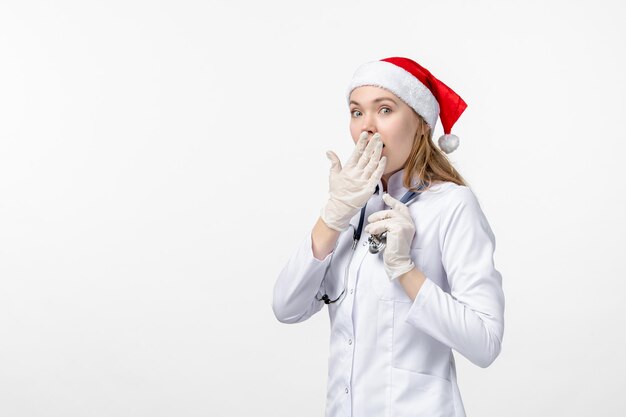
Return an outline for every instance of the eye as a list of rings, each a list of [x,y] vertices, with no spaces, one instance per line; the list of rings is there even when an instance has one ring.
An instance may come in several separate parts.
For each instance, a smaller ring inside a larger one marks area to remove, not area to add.
[[[358,113],[356,112],[360,113],[360,111],[358,110],[353,110],[351,113],[351,115],[354,117],[358,117],[354,115],[356,114],[354,113]]]
[[[385,110],[389,110],[388,114],[389,113],[391,112],[391,109],[387,107],[383,107],[382,109],[381,107],[381,111],[387,109]]]

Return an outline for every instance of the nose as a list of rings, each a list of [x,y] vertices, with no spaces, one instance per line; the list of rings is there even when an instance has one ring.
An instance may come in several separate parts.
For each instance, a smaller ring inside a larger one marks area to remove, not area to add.
[[[376,125],[375,126],[374,116],[370,115],[366,116],[363,116],[362,121],[363,119],[362,131],[366,131],[368,134],[368,138],[372,136],[373,134],[377,132]]]
[[[380,133],[377,129],[375,116],[371,114],[367,116],[363,116],[362,121],[361,131],[363,132],[367,132],[368,136],[368,142],[375,133]],[[386,146],[383,140],[383,148],[387,147]]]

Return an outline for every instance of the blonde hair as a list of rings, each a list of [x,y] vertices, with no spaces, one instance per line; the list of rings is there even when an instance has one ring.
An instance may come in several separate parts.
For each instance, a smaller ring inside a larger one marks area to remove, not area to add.
[[[414,177],[418,178],[417,187],[421,184],[426,184],[424,191],[432,187],[434,181],[449,181],[461,185],[467,185],[460,173],[455,169],[443,151],[434,145],[430,138],[431,128],[420,115],[415,112],[414,113],[418,118],[418,125],[410,154],[405,163],[404,168],[403,183],[404,187],[412,191],[416,191],[416,186],[412,186]]]

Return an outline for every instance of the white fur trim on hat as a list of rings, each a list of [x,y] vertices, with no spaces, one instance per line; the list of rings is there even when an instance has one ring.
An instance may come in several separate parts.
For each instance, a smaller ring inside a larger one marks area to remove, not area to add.
[[[347,100],[349,104],[351,92],[356,88],[361,86],[370,85],[385,88],[397,96],[424,118],[430,127],[431,139],[433,134],[439,114],[440,108],[436,99],[429,89],[417,78],[407,71],[397,65],[384,61],[372,61],[359,66],[354,74],[352,79],[349,84],[347,92]]]

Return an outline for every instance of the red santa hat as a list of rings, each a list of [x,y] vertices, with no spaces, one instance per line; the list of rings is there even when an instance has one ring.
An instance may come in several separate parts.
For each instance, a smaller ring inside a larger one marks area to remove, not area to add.
[[[459,137],[450,133],[452,127],[467,106],[463,99],[450,88],[436,78],[426,69],[411,59],[400,57],[391,57],[375,61],[368,62],[357,68],[349,85],[347,93],[348,103],[352,91],[357,87],[369,85],[385,88],[396,95],[423,117],[430,127],[430,139],[432,136],[439,115],[445,133],[438,140],[439,147],[446,153],[452,153],[459,145]]]

